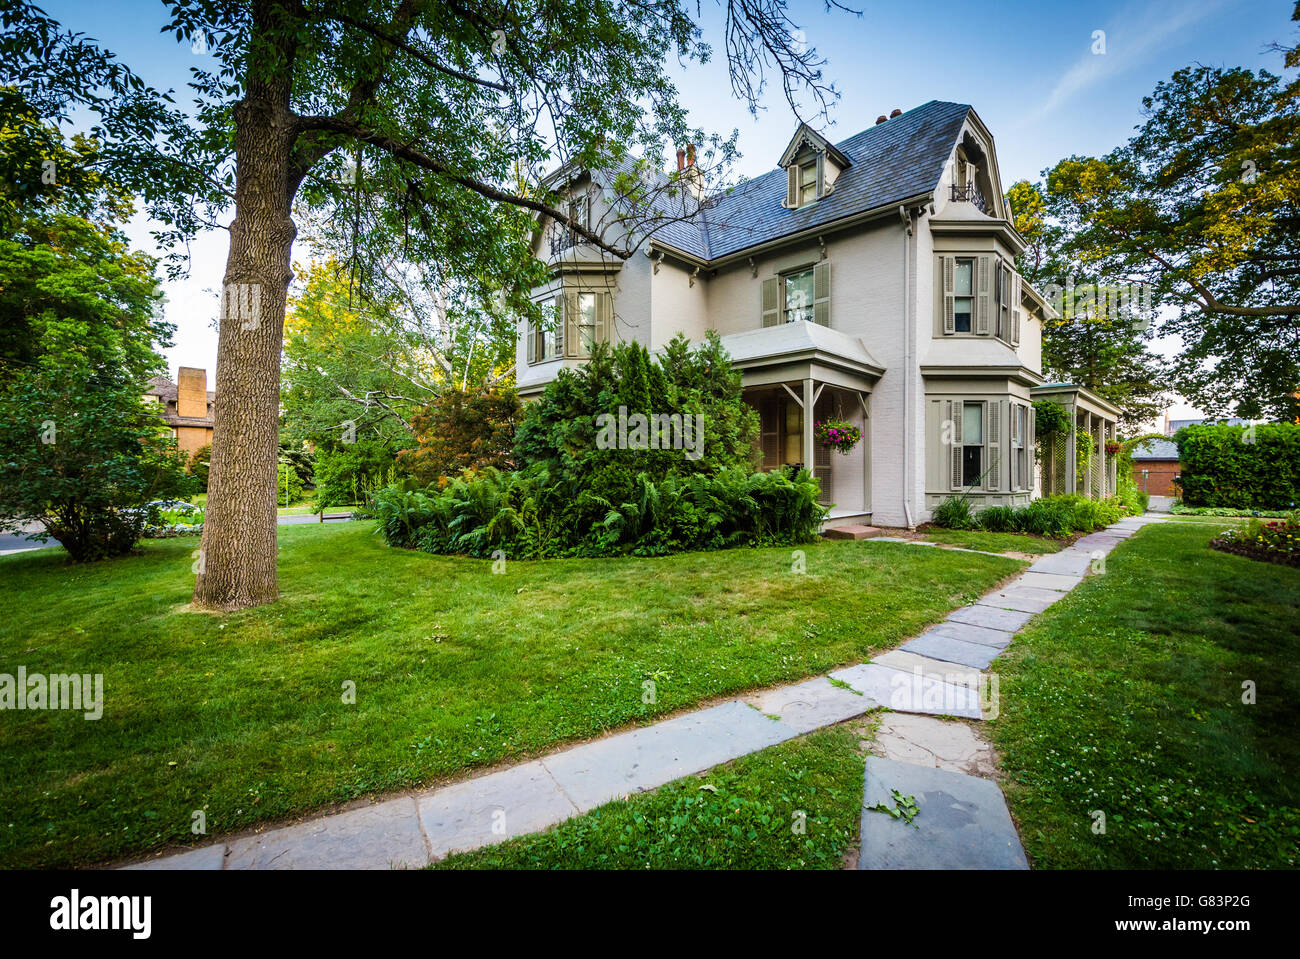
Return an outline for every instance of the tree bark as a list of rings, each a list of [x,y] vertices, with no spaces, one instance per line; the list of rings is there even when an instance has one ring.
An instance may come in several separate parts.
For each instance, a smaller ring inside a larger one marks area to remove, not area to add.
[[[261,63],[250,62],[245,97],[235,106],[236,214],[230,229],[230,246],[224,279],[215,382],[215,412],[208,499],[192,605],[199,608],[230,611],[274,601],[278,596],[276,561],[276,490],[281,345],[294,236],[291,202],[300,178],[291,171],[290,160],[295,133],[289,106],[292,46],[283,27],[284,8],[274,0],[263,0],[254,6],[254,34],[260,24],[270,41]],[[287,37],[277,50],[274,36]]]

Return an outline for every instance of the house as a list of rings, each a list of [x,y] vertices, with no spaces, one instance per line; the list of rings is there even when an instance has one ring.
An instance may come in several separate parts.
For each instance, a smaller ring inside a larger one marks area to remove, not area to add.
[[[206,369],[179,367],[177,382],[161,376],[150,378],[145,394],[145,399],[157,405],[162,419],[177,442],[178,449],[189,454],[212,442],[215,393],[206,389]]]
[[[1103,449],[1114,436],[1118,410],[1083,388],[1060,383],[1042,390],[1041,325],[1055,314],[1043,296],[1015,272],[1014,261],[1026,245],[1008,220],[993,136],[970,105],[933,101],[880,119],[873,127],[833,145],[807,125],[800,125],[773,170],[716,197],[702,196],[691,215],[667,221],[644,238],[632,258],[621,260],[580,241],[563,221],[544,224],[535,251],[553,269],[550,281],[534,289],[534,298],[554,320],[519,330],[517,387],[524,398],[537,395],[562,367],[581,363],[595,341],[635,340],[656,351],[679,333],[694,341],[715,330],[743,374],[745,397],[759,411],[762,467],[808,464],[819,478],[833,525],[865,522],[914,527],[947,497],[967,492],[974,507],[1026,503],[1041,490],[1035,458],[1033,401],[1042,395],[1069,407],[1098,450],[1085,477],[1076,476],[1074,434],[1060,453],[1058,488],[1103,495],[1114,490],[1114,465]],[[567,166],[549,176],[546,185],[569,196],[569,215],[605,237],[625,228],[615,176]],[[833,454],[814,442],[814,422],[829,417],[847,419],[862,429],[863,441],[847,455]],[[688,199],[701,182],[692,149],[678,152],[678,171],[661,177]]]
[[[1132,476],[1137,488],[1155,496],[1174,497],[1180,495],[1174,484],[1181,474],[1178,446],[1172,441],[1154,438],[1134,445],[1132,452]]]

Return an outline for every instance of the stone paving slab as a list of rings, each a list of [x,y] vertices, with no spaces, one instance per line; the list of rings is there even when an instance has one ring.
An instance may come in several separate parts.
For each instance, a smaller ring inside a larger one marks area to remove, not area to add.
[[[544,763],[564,792],[583,813],[610,800],[655,787],[782,742],[796,735],[795,730],[781,722],[773,721],[741,701],[734,701],[643,728],[597,740],[546,758]]]
[[[382,869],[425,866],[429,860],[428,848],[421,834],[414,799],[408,796],[301,823],[232,841],[226,863],[226,869]]]
[[[875,663],[867,663],[832,672],[832,678],[848,684],[874,703],[895,711],[959,716],[976,719],[981,718],[978,687],[973,688],[954,684],[932,678],[919,671],[905,671]]]
[[[781,722],[800,734],[859,716],[878,705],[862,694],[835,686],[824,676],[800,684],[762,691],[743,697],[744,701],[768,716],[777,715]]]
[[[940,769],[872,756],[867,758],[858,869],[1028,869],[1028,864],[999,787],[989,780]],[[912,825],[871,808],[880,804],[897,807],[890,790],[896,790],[903,796],[914,796],[919,809]]]
[[[924,677],[950,685],[963,686],[970,689],[980,689],[982,673],[979,669],[955,663],[935,659],[900,649],[895,649],[873,657],[872,663],[912,674],[919,670]]]
[[[950,621],[944,621],[930,628],[920,638],[932,635],[990,646],[1000,651],[1010,644],[1014,634],[1004,630]]]
[[[1029,612],[1001,609],[976,604],[958,609],[949,615],[948,621],[962,623],[1013,632],[1017,631],[1027,624],[1034,614]]]
[[[1018,586],[1046,590],[1054,590],[1064,593],[1070,591],[1082,581],[1083,576],[1075,576],[1036,572],[1026,572],[1008,586],[1014,587]]]
[[[1057,591],[1020,586],[1008,586],[986,595],[977,601],[977,605],[1034,613],[1042,612],[1066,595]]]
[[[997,648],[936,635],[927,635],[912,640],[898,648],[934,659],[976,668],[981,670],[986,669],[991,662],[1000,652]]]
[[[419,818],[433,855],[440,858],[452,852],[479,848],[517,836],[541,831],[576,814],[578,809],[564,794],[541,761],[533,761],[428,793],[418,798]]]
[[[157,858],[123,867],[126,870],[222,870],[227,846],[223,843],[213,845]]]
[[[1077,577],[1084,576],[1090,569],[1093,561],[1092,550],[1070,548],[1035,561],[1028,567],[1028,572],[1055,574]]]
[[[872,745],[872,751],[883,758],[990,779],[995,776],[996,762],[992,747],[967,723],[937,719],[929,716],[903,713],[886,713],[881,716]]]

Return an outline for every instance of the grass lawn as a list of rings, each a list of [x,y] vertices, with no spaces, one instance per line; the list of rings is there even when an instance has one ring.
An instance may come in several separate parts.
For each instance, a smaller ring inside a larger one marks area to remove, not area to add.
[[[1300,631],[1300,571],[1209,550],[1215,527],[1167,523],[1148,527],[1108,556],[1106,574],[1090,578],[1033,622],[998,661],[1002,714],[992,725],[1008,780],[1004,789],[1032,862],[1038,867],[1091,868],[1294,868],[1300,858]],[[1092,833],[1096,809],[1106,814],[1105,835]],[[1256,684],[1256,704],[1242,703],[1245,681]]]
[[[481,869],[840,869],[847,849],[856,839],[863,794],[864,758],[859,735],[840,725],[764,750],[698,776],[689,776],[650,792],[615,801],[545,832],[448,858],[436,868]]]
[[[806,574],[793,574],[791,549],[740,550],[652,559],[512,561],[496,576],[491,562],[389,549],[365,523],[279,527],[281,601],[224,617],[188,611],[194,537],[145,541],[142,555],[78,567],[67,565],[61,550],[0,557],[0,672],[104,674],[104,717],[94,722],[68,711],[6,711],[0,763],[0,866],[47,866],[96,863],[170,843],[191,841],[192,811],[205,809],[210,837],[367,794],[441,781],[499,761],[535,753],[743,690],[806,677],[892,647],[1024,567],[1010,559],[865,541],[806,545]],[[646,679],[656,682],[657,704],[641,703]],[[355,683],[355,704],[343,703],[345,683]]]
[[[1064,544],[1058,540],[1024,534],[987,532],[978,530],[956,530],[931,527],[919,534],[925,540],[952,546],[991,552],[1018,552],[1026,554],[1046,554],[1060,551]]]

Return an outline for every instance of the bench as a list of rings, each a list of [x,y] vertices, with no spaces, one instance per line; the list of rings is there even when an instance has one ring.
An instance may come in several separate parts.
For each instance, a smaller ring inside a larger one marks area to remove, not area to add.
[[[319,522],[324,523],[327,519],[332,520],[350,520],[352,517],[352,510],[344,512],[331,512],[321,511],[319,514]]]

